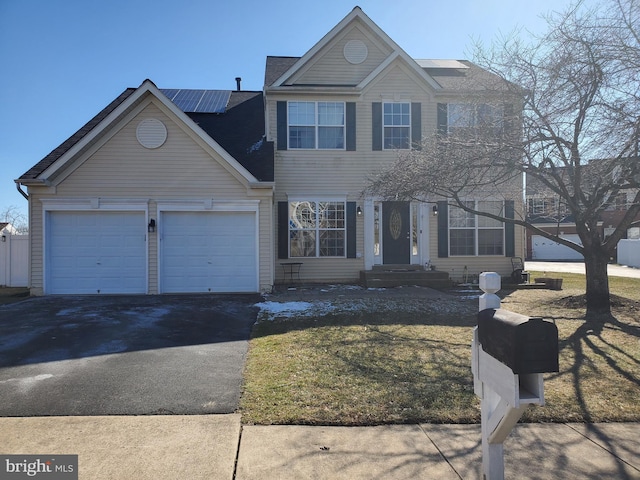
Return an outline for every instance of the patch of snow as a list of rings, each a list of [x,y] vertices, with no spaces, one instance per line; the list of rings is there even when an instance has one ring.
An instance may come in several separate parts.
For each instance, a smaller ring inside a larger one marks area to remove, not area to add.
[[[269,301],[256,304],[259,309],[260,307],[259,320],[274,320],[278,318],[305,317],[325,314],[335,309],[330,302],[306,302],[302,301],[282,302],[273,302]]]
[[[264,140],[264,138],[262,138],[247,149],[247,153],[251,153],[257,151],[262,147]]]

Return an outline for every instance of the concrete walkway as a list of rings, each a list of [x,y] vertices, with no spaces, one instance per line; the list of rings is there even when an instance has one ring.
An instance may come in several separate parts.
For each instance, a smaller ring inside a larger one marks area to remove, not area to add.
[[[226,480],[317,479],[481,479],[480,425],[397,425],[368,427],[241,426],[240,414],[195,416],[136,416],[0,418],[0,454],[79,454],[79,479],[222,479]],[[532,479],[640,479],[640,424],[519,424],[505,443],[505,478]]]

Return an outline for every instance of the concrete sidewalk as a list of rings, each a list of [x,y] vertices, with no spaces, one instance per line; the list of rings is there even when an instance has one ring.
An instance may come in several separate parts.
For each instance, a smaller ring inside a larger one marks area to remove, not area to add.
[[[370,427],[241,426],[239,414],[195,416],[144,416],[0,418],[0,454],[79,454],[79,479],[222,479],[227,480],[318,479],[481,479],[480,425],[397,425]],[[532,479],[640,479],[640,424],[520,424],[505,442],[505,478]]]

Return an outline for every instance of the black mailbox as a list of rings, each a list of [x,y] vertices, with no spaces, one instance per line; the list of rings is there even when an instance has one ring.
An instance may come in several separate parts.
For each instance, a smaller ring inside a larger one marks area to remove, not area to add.
[[[517,374],[523,374],[553,372],[559,372],[558,349],[558,331],[556,325],[539,317],[529,317],[501,309],[486,309],[478,312],[478,339],[484,351],[508,366]]]

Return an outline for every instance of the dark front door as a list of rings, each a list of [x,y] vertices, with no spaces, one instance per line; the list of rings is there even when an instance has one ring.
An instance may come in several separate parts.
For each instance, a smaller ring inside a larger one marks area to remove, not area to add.
[[[383,248],[383,264],[410,264],[411,233],[410,226],[410,202],[403,202],[394,201],[392,202],[383,202],[382,206]]]

